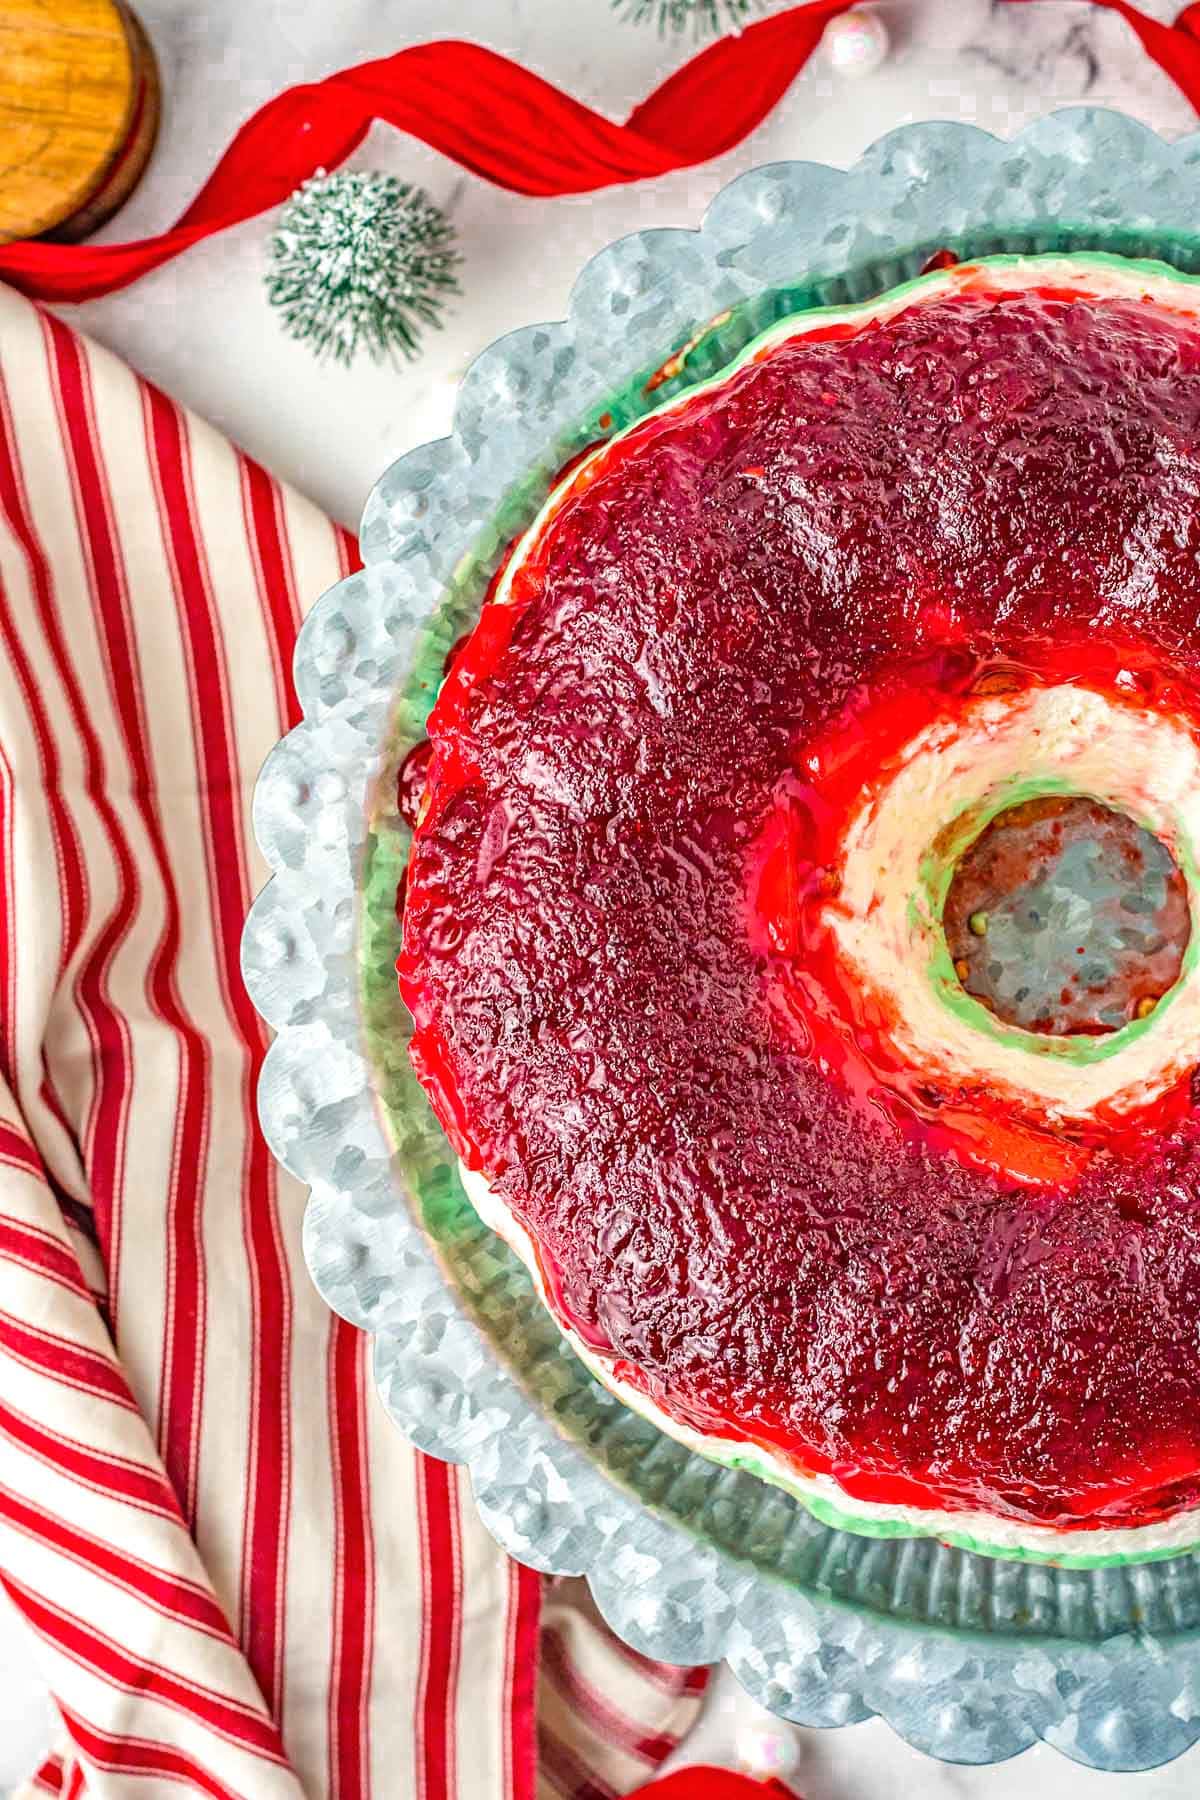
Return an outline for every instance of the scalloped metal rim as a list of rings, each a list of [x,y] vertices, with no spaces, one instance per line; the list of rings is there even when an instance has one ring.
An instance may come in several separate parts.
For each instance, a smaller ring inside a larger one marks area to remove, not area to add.
[[[1191,228],[1200,181],[1200,135],[1170,145],[1121,114],[1079,107],[1048,116],[1008,143],[951,122],[905,127],[878,141],[848,173],[816,164],[772,164],[736,179],[716,197],[699,231],[649,231],[621,239],[587,264],[573,289],[567,322],[519,330],[482,353],[464,379],[452,436],[411,453],[388,470],[366,503],[361,540],[366,567],[331,590],[309,614],[296,649],[295,679],[305,719],[267,759],[255,796],[255,832],[275,876],[253,906],[243,941],[243,973],[258,1010],[277,1033],[260,1080],[260,1116],[274,1154],[311,1189],[304,1244],[315,1281],[331,1307],[375,1336],[375,1375],[392,1417],[420,1449],[470,1467],[481,1516],[506,1550],[543,1571],[587,1574],[603,1613],[630,1644],[665,1661],[728,1661],[762,1703],[799,1722],[830,1727],[881,1714],[915,1747],[952,1762],[998,1762],[1043,1739],[1081,1763],[1113,1770],[1158,1767],[1200,1738],[1200,1631],[1154,1640],[1129,1634],[1089,1642],[934,1630],[798,1592],[658,1517],[616,1487],[528,1401],[447,1284],[423,1231],[404,1204],[359,1041],[354,917],[356,876],[392,701],[416,631],[437,603],[462,554],[479,540],[516,471],[541,469],[552,437],[704,319],[762,289],[895,259],[900,280],[904,255],[986,229],[1011,234],[1032,251],[1065,220],[1143,253],[1156,232],[1200,246]],[[1126,1574],[1147,1583],[1174,1563]],[[621,319],[619,340],[594,328]]]

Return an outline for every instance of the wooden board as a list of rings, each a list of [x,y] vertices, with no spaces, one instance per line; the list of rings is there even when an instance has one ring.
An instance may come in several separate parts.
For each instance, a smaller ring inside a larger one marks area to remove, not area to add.
[[[153,55],[137,21],[115,0],[0,0],[0,241],[44,234],[75,238],[93,229],[124,201],[146,165],[157,128],[159,90]]]

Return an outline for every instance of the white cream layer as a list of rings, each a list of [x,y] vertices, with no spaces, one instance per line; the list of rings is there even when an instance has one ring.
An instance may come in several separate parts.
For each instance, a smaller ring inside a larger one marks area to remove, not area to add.
[[[965,719],[940,721],[917,735],[899,755],[897,772],[868,799],[846,833],[841,888],[825,916],[859,983],[887,996],[892,1039],[907,1065],[955,1081],[982,1084],[1054,1121],[1086,1120],[1101,1106],[1128,1112],[1170,1089],[1200,1060],[1200,968],[1194,961],[1146,1023],[1114,1033],[1093,1061],[1068,1060],[1069,1040],[1040,1038],[1016,1028],[993,1031],[981,1010],[978,1021],[947,1006],[929,972],[942,941],[940,925],[922,898],[921,866],[933,841],[952,819],[997,802],[1018,782],[1042,782],[1113,805],[1162,839],[1185,869],[1200,838],[1200,751],[1190,734],[1161,715],[1118,704],[1084,688],[1065,685],[979,701]],[[1191,892],[1192,932],[1200,942],[1198,897]]]

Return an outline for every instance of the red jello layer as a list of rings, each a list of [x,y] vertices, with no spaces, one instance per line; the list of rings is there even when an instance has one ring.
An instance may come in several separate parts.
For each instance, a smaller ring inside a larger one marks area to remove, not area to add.
[[[635,432],[590,466],[454,662],[429,724],[433,755],[408,878],[400,986],[416,1021],[413,1061],[453,1142],[532,1234],[560,1313],[672,1414],[707,1431],[767,1444],[865,1499],[986,1511],[1061,1526],[1146,1523],[1200,1500],[1200,1134],[1186,1082],[1138,1132],[1104,1133],[1005,1162],[1002,1116],[947,1121],[944,1102],[871,1062],[868,1024],[797,1030],[796,979],[820,947],[803,933],[803,900],[763,896],[764,849],[781,808],[817,841],[837,809],[817,776],[791,808],[808,750],[832,742],[883,759],[889,734],[871,735],[899,694],[942,697],[1016,667],[1024,679],[1145,680],[1145,705],[1190,720],[1200,657],[1200,332],[1187,320],[1132,302],[1043,293],[933,300],[847,338],[793,340]],[[987,1153],[963,1154],[972,1127]]]

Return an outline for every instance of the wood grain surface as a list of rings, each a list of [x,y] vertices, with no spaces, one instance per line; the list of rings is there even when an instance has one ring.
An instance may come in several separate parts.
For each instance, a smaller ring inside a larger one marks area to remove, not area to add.
[[[157,129],[159,92],[153,53],[136,19],[116,0],[0,0],[0,240],[45,234],[74,238],[94,229],[124,201],[145,167]]]

